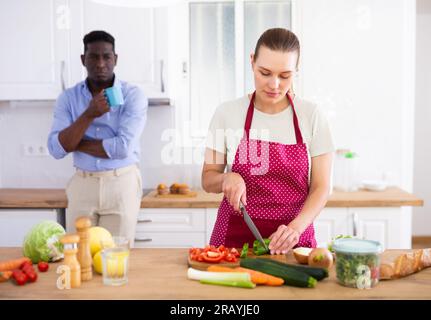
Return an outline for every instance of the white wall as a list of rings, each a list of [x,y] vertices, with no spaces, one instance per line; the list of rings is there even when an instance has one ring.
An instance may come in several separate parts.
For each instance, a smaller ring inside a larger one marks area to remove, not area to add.
[[[415,194],[424,199],[424,206],[413,210],[413,228],[416,235],[431,235],[431,191],[430,187],[431,167],[431,145],[429,140],[431,136],[431,128],[430,124],[431,116],[431,65],[430,61],[431,53],[431,1],[427,0],[417,0],[417,38],[416,46],[417,50],[416,59],[416,104],[415,127],[415,143],[414,182],[413,189]]]
[[[315,100],[328,114],[337,148],[350,148],[360,155],[359,173],[361,178],[381,178],[382,174],[387,173],[392,183],[400,186],[409,191],[413,191],[414,118],[415,22],[415,0],[365,0],[359,1],[331,0],[302,0],[296,2],[302,15],[297,21],[302,48],[301,72],[299,80],[305,97]],[[22,144],[45,142],[51,123],[53,101],[44,104],[31,102],[17,104],[0,101],[0,187],[63,187],[73,171],[71,157],[58,161],[48,158],[29,158],[23,156]],[[160,152],[167,143],[160,140],[163,130],[174,126],[175,107],[153,107],[149,109],[147,126],[142,137],[142,156],[141,167],[143,174],[144,187],[150,188],[162,182],[184,181],[194,187],[200,186],[200,165],[163,165]],[[430,90],[425,89],[425,77],[431,73],[419,42],[418,63],[422,63],[422,73],[418,74],[418,99],[417,130],[430,130],[428,125],[429,111],[425,107],[430,101]],[[425,198],[426,189],[425,182],[426,172],[425,155],[427,131],[419,135],[416,130],[416,167],[415,176],[420,183],[414,183],[414,192]],[[415,209],[413,234],[430,234],[431,223],[424,224],[426,218],[425,209]],[[418,15],[419,36],[425,41],[425,29],[430,27],[429,10],[427,15]],[[429,41],[425,46],[430,57],[430,46]]]
[[[29,157],[24,155],[24,145],[28,144],[41,145],[46,145],[46,140],[51,126],[54,101],[34,102],[0,102],[0,151],[0,187],[19,188],[32,187],[51,188],[63,188],[74,171],[71,154],[60,160],[56,160],[49,156]],[[200,186],[200,165],[182,165],[178,163],[170,165],[162,165],[161,152],[168,142],[161,141],[162,132],[166,129],[173,128],[175,107],[159,106],[161,107],[149,107],[147,124],[141,139],[141,166],[144,188],[153,188],[162,182],[169,184],[176,182],[183,182],[195,187]]]
[[[334,0],[307,0],[303,2],[303,18],[301,22],[302,57],[301,78],[304,96],[316,101],[328,114],[336,147],[351,149],[359,154],[358,177],[362,179],[380,179],[386,173],[391,179],[390,183],[398,185],[411,192],[412,185],[412,163],[413,139],[414,89],[414,77],[414,2],[407,0],[378,0],[356,1]]]

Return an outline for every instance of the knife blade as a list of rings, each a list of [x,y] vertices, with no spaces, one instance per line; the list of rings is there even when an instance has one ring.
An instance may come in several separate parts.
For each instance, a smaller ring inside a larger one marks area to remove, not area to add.
[[[239,204],[240,209],[244,216],[244,219],[247,225],[252,233],[255,237],[263,246],[268,252],[269,250],[260,233],[256,226],[252,220],[250,216],[247,212],[245,207],[241,200]]]

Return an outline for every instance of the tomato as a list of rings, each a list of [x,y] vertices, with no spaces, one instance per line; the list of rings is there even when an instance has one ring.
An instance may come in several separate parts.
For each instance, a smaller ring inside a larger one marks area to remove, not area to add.
[[[49,264],[46,262],[40,261],[38,264],[38,268],[40,272],[46,272],[49,268]]]
[[[226,261],[229,262],[236,262],[237,260],[237,259],[234,254],[229,253],[225,258]]]
[[[36,272],[34,271],[32,272],[26,272],[25,274],[27,275],[29,282],[35,282],[37,280],[38,276]]]
[[[20,267],[20,269],[24,269],[24,267],[28,266],[32,267],[32,262],[28,261],[26,261],[22,263]]]
[[[25,264],[21,269],[22,271],[26,273],[27,271],[31,272],[35,272],[35,270],[32,265]]]
[[[378,279],[379,277],[379,268],[377,267],[373,267],[375,268],[371,268],[371,279]]]
[[[232,254],[236,257],[240,257],[240,254],[236,248],[232,248],[230,252]]]
[[[202,262],[204,261],[204,257],[205,253],[203,252],[201,253],[197,256],[197,261]]]
[[[191,260],[200,261],[198,262],[218,263],[221,261],[233,262],[237,262],[237,258],[239,258],[240,254],[236,248],[228,248],[223,245],[216,247],[212,245],[208,245],[203,248],[189,248],[189,256]]]
[[[214,263],[218,263],[222,260],[224,256],[223,254],[219,252],[215,252],[209,251],[210,252],[206,252],[203,256],[204,261],[207,262]]]
[[[12,276],[15,281],[17,285],[23,285],[27,282],[28,278],[28,276],[23,272],[22,271],[17,269],[18,270],[14,270]]]

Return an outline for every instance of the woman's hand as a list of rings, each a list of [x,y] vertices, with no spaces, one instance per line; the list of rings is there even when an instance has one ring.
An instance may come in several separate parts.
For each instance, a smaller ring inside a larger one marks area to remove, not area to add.
[[[246,188],[245,183],[242,177],[238,173],[234,173],[230,172],[225,174],[223,180],[222,186],[222,190],[228,201],[235,211],[239,211],[239,201],[241,200],[245,206],[246,204]]]
[[[300,232],[294,228],[288,225],[280,225],[275,233],[269,236],[269,238],[271,241],[269,245],[270,253],[273,254],[285,254],[295,246],[299,241],[300,236]]]

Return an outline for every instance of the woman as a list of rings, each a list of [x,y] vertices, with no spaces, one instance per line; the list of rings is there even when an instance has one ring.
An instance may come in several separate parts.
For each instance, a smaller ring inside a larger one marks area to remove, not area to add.
[[[240,200],[244,205],[263,237],[271,239],[269,247],[271,254],[284,254],[296,246],[316,247],[313,222],[325,205],[330,189],[330,177],[332,154],[334,149],[328,123],[314,104],[298,98],[293,94],[292,87],[293,79],[298,67],[300,51],[299,41],[293,33],[285,29],[275,28],[264,32],[257,42],[254,54],[251,54],[251,64],[254,75],[255,92],[236,100],[225,103],[218,107],[211,121],[202,175],[202,185],[205,191],[224,194],[210,242],[217,246],[223,244],[229,247],[241,247],[246,242],[252,244],[255,239],[245,223],[239,209]]]

